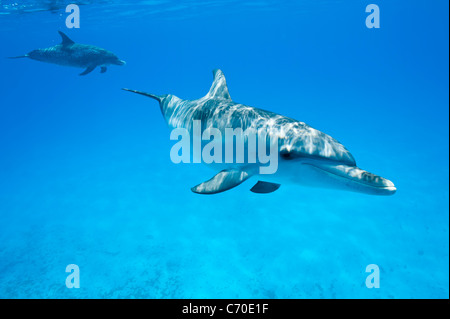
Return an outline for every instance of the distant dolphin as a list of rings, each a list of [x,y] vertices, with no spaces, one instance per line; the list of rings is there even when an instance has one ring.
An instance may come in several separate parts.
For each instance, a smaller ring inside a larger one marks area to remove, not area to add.
[[[238,185],[253,176],[263,180],[258,181],[250,190],[256,193],[269,193],[278,189],[282,183],[288,182],[305,185],[348,190],[377,195],[393,195],[397,190],[391,181],[358,168],[353,157],[345,147],[333,138],[313,128],[302,122],[274,113],[233,102],[229,94],[224,75],[221,70],[214,70],[214,82],[209,92],[205,97],[195,100],[183,100],[173,95],[156,95],[138,91],[126,89],[125,90],[144,95],[159,101],[162,113],[170,128],[185,128],[191,131],[193,120],[201,120],[202,129],[214,127],[222,132],[227,128],[233,128],[252,129],[256,132],[264,131],[272,137],[278,139],[278,171],[272,175],[261,175],[255,168],[256,164],[247,163],[239,164],[226,164],[216,165],[215,169],[222,170],[211,179],[192,188],[193,192],[203,194],[214,194],[228,190]]]
[[[48,48],[34,50],[24,56],[10,57],[11,59],[22,58],[29,58],[34,60],[66,66],[85,68],[85,71],[79,75],[85,75],[93,71],[97,66],[101,67],[101,73],[107,72],[107,65],[124,65],[125,61],[121,60],[111,52],[99,47],[91,45],[79,44],[74,42],[66,35],[62,32],[58,31],[62,38],[62,43]]]

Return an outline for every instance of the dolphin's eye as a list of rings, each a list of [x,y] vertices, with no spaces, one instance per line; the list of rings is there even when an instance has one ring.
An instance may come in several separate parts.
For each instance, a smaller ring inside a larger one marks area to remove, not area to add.
[[[291,153],[292,152],[290,152],[286,150],[282,150],[281,152],[280,150],[280,154],[281,158],[288,160],[293,159],[293,157]]]

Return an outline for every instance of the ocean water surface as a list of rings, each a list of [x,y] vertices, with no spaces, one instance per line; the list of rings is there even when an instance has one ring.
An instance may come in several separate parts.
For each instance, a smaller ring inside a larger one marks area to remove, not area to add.
[[[67,1],[0,1],[0,298],[449,298],[449,66],[448,1],[375,1],[380,9],[380,29],[366,28],[366,1],[266,1],[80,1],[81,18],[80,29],[69,29],[65,26]],[[256,181],[252,179],[227,192],[211,196],[194,195],[189,188],[213,177],[213,171],[201,164],[174,164],[170,159],[171,135],[155,101],[120,90],[125,87],[157,94],[170,93],[184,99],[198,99],[208,92],[215,68],[223,69],[233,100],[298,119],[336,138],[350,150],[360,167],[394,181],[398,190],[394,196],[376,196],[333,190],[284,185],[274,193],[263,195],[248,191]],[[24,59],[5,59],[60,43],[59,29],[78,43],[94,44],[109,50],[128,63],[124,66],[112,66],[102,75],[98,69],[85,76],[77,76],[83,70]],[[68,289],[65,284],[68,264],[78,264],[80,271],[80,288]],[[380,270],[380,288],[366,288],[366,265],[377,264]]]

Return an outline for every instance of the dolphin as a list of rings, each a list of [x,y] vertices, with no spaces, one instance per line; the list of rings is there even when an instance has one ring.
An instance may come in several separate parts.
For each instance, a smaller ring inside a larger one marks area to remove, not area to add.
[[[96,46],[76,43],[61,31],[58,31],[63,40],[60,44],[47,48],[34,50],[25,55],[13,57],[9,57],[12,59],[23,58],[28,58],[39,61],[66,66],[85,68],[85,71],[78,75],[85,75],[91,73],[98,65],[101,69],[101,73],[106,73],[108,65],[123,65],[127,63],[119,59],[116,55],[109,51]]]
[[[266,194],[276,191],[282,184],[287,183],[346,190],[376,195],[391,195],[396,192],[396,188],[392,182],[382,177],[368,172],[357,167],[354,157],[345,147],[332,137],[309,126],[302,122],[271,112],[237,103],[231,99],[227,86],[225,76],[221,70],[213,70],[214,81],[207,95],[197,100],[184,100],[170,94],[162,95],[156,95],[136,90],[122,89],[152,98],[159,102],[162,114],[170,128],[184,128],[192,133],[192,121],[197,120],[201,121],[203,131],[208,128],[214,127],[222,132],[227,128],[233,128],[252,129],[256,132],[263,132],[278,140],[278,170],[273,174],[261,174],[255,168],[257,164],[246,162],[239,164],[222,164],[213,166],[220,171],[210,179],[197,185],[191,189],[194,193],[203,194],[216,194],[236,187],[251,177],[257,178],[258,182],[250,190],[255,193]]]

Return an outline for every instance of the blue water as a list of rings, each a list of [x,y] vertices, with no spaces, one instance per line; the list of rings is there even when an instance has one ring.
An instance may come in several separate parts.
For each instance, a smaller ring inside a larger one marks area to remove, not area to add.
[[[19,11],[10,6],[13,1],[0,2],[0,57],[16,56],[61,42],[57,30],[65,31],[74,41],[102,46],[127,61],[127,66],[112,66],[103,75],[97,70],[83,78],[77,75],[83,70],[26,60],[0,60],[0,298],[449,298],[449,66],[448,1],[376,1],[380,8],[381,29],[368,29],[365,25],[367,1],[106,1],[81,5],[81,29],[66,29],[64,3],[50,11],[39,1],[14,1],[24,6]],[[267,196],[248,192],[255,180],[213,197],[193,194],[189,188],[212,177],[213,171],[200,164],[172,164],[169,155],[173,142],[155,101],[119,90],[122,86],[158,94],[171,93],[185,99],[196,99],[206,94],[212,81],[211,69],[223,69],[232,98],[238,102],[268,110],[301,120],[339,140],[350,150],[362,168],[392,180],[398,188],[396,195],[385,197],[288,185]],[[80,288],[66,289],[66,265],[77,264],[80,270]],[[367,289],[365,282],[369,263],[380,267],[380,288]]]

